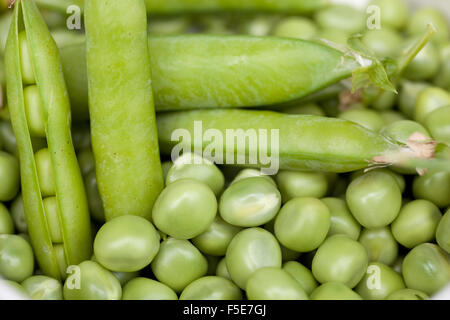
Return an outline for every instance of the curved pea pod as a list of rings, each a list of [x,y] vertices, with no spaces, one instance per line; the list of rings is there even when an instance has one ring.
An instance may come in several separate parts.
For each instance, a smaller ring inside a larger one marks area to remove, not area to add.
[[[147,37],[147,20],[145,7],[143,1],[134,0],[109,1],[105,0],[85,0],[85,19],[87,43],[87,67],[89,79],[89,104],[92,144],[99,190],[104,206],[106,221],[121,215],[137,215],[150,219],[153,206],[164,185],[163,176],[159,152],[152,88],[151,70]]]
[[[258,111],[234,109],[226,110],[197,110],[157,114],[157,121],[161,151],[166,154],[188,151],[203,152],[203,157],[210,158],[216,152],[212,159],[217,163],[235,164],[263,168],[270,170],[282,169],[289,170],[315,170],[331,172],[349,172],[374,165],[383,166],[398,164],[414,167],[416,159],[422,160],[420,168],[426,168],[436,159],[422,159],[432,156],[426,152],[421,153],[407,145],[403,145],[354,123],[346,120],[307,115],[290,115],[268,111]],[[442,166],[450,167],[448,160]],[[419,146],[433,148],[434,146]]]
[[[30,0],[16,2],[5,53],[8,101],[12,124],[17,141],[20,163],[23,200],[30,238],[40,267],[45,274],[57,279],[65,276],[65,268],[59,268],[62,260],[68,265],[77,264],[91,257],[92,243],[89,214],[83,182],[71,138],[71,123],[70,106],[57,48],[34,1]],[[46,137],[48,147],[40,150],[35,157],[31,140],[37,136]],[[30,97],[25,98],[24,89],[31,87],[38,90],[32,90]],[[44,200],[49,200],[52,206],[46,206]],[[31,127],[44,129],[32,132]]]

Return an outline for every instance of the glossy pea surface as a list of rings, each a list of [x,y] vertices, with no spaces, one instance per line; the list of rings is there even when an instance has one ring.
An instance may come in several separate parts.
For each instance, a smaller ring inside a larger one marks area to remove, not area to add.
[[[361,296],[344,284],[339,282],[328,282],[321,285],[314,290],[311,294],[311,300],[362,300]]]
[[[43,197],[52,196],[56,195],[54,176],[52,165],[51,157],[49,149],[45,148],[36,152],[35,156],[36,168],[39,181],[40,190]]]
[[[448,253],[450,254],[450,209],[448,209],[446,213],[445,213],[440,221],[436,231],[436,240],[440,247]]]
[[[324,196],[328,189],[328,182],[325,174],[321,173],[309,172],[285,171],[285,170],[278,173],[275,178],[276,181],[281,193],[283,202],[284,203],[296,197],[311,197],[320,198]]]
[[[388,265],[392,265],[397,259],[399,250],[399,246],[391,231],[390,227],[379,227],[381,228],[367,229],[363,229],[363,230],[358,241],[366,248],[369,257],[369,261],[374,262],[379,262]]]
[[[368,109],[352,109],[342,112],[339,116],[339,118],[354,122],[372,131],[377,132],[384,126],[384,122],[381,116],[376,111]]]
[[[329,197],[320,200],[328,207],[330,214],[330,227],[327,236],[331,236],[337,234],[342,234],[346,235],[355,240],[357,240],[360,234],[361,230],[361,226],[352,215],[344,199]]]
[[[0,202],[0,234],[13,234],[14,232],[14,224],[10,213],[8,209]]]
[[[44,118],[44,112],[41,101],[39,90],[36,85],[32,85],[25,88],[23,93],[24,95],[24,102],[28,125],[31,136],[40,137],[46,137],[45,125]]]
[[[239,287],[238,287],[231,281],[222,277],[214,276],[207,276],[198,279],[189,284],[183,291],[180,296],[180,300],[242,300],[242,293]]]
[[[432,202],[439,207],[445,207],[450,205],[450,172],[446,171],[430,171],[421,176],[415,177],[413,183],[413,193],[415,198],[428,200]]]
[[[178,296],[171,288],[164,284],[155,280],[147,278],[140,277],[130,280],[123,288],[122,300],[178,300]]]
[[[0,151],[0,182],[1,180],[0,189],[0,201],[8,201],[13,199],[17,193],[19,189],[20,180],[19,179],[19,164],[17,159],[13,156],[3,151]]]
[[[367,300],[383,300],[394,292],[405,288],[405,285],[401,276],[389,267],[380,263],[369,263],[366,273],[358,285],[355,290],[361,297]]]
[[[41,275],[36,275],[28,278],[22,282],[22,285],[27,292],[31,299],[36,300],[63,300],[63,288],[61,283],[57,280],[53,278]]]
[[[433,138],[440,142],[447,143],[445,144],[450,145],[450,103],[448,106],[439,108],[433,111],[426,116],[424,123]]]
[[[416,290],[407,288],[405,289],[401,289],[390,294],[386,299],[387,300],[428,300],[429,296],[425,293],[418,290]]]
[[[311,271],[300,263],[296,261],[288,261],[283,264],[283,270],[290,274],[301,286],[306,293],[310,295],[314,289],[318,286],[318,284],[313,275]]]
[[[0,235],[0,274],[5,278],[12,281],[21,282],[32,275],[34,270],[34,258],[32,249],[29,243],[21,237],[17,235]]]
[[[434,111],[440,108],[450,106],[450,93],[445,90],[441,88],[435,87],[431,87],[423,90],[418,96],[416,104],[414,111],[414,119],[421,123],[425,123],[427,116],[431,114]]]

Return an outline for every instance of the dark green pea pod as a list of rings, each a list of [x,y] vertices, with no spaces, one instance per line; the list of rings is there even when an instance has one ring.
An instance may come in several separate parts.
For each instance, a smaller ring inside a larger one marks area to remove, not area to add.
[[[22,0],[16,2],[5,53],[8,101],[12,124],[17,141],[20,160],[23,201],[29,233],[36,257],[42,271],[47,275],[57,279],[63,278],[65,270],[60,270],[56,247],[62,247],[66,265],[74,265],[90,258],[92,247],[90,220],[83,182],[71,138],[71,125],[70,104],[57,48],[34,1],[30,0]],[[37,118],[30,119],[27,114],[24,95],[25,83],[38,88],[32,100],[39,106],[45,129],[43,133],[47,141],[48,149],[41,149],[39,155],[50,155],[35,157],[31,140],[42,133],[32,133],[29,125],[33,122],[40,122]],[[53,208],[51,221],[46,217],[43,198],[43,194],[56,197],[57,203]],[[60,239],[54,240],[51,235],[59,232],[62,236],[62,244]],[[50,187],[44,192],[42,181]]]

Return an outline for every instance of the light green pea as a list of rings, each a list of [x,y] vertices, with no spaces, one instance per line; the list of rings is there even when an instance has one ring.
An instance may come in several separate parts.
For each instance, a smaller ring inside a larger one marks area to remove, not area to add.
[[[443,142],[450,146],[450,105],[448,106],[439,108],[435,110],[428,114],[428,115],[425,119],[424,124],[430,132],[432,137],[439,142]]]
[[[347,5],[333,5],[320,11],[316,14],[315,19],[317,23],[321,28],[326,29],[340,29],[350,34],[358,33],[364,29],[366,24],[366,18],[364,12]]]
[[[167,186],[176,181],[182,179],[190,179],[197,180],[204,183],[209,186],[216,196],[222,192],[225,182],[224,174],[218,169],[216,165],[207,159],[205,159],[198,155],[191,153],[185,153],[174,161],[173,165],[167,173],[166,182],[166,186]]]
[[[61,283],[57,280],[53,278],[46,276],[41,275],[37,275],[28,278],[22,282],[22,285],[27,292],[31,299],[36,300],[63,300],[63,289]]]
[[[334,235],[324,241],[315,254],[312,263],[312,271],[314,276],[320,283],[331,282],[340,282],[351,288],[355,287],[364,275],[368,265],[368,256],[365,248],[358,242],[344,235]]]
[[[328,282],[321,285],[314,290],[311,295],[311,300],[362,300],[361,296],[344,284],[339,282]]]
[[[369,264],[365,275],[357,286],[355,290],[361,297],[367,300],[383,300],[392,293],[405,288],[405,285],[401,276],[389,267],[381,263],[374,262]]]
[[[296,260],[301,256],[301,252],[295,251],[288,248],[279,243],[280,245],[281,252],[282,256],[282,261],[289,261]],[[268,231],[273,234],[275,233],[274,224],[275,226],[275,220],[277,219],[273,219],[263,226]]]
[[[17,155],[17,142],[10,122],[2,121],[0,121],[0,136],[2,136],[4,150],[9,153],[15,155]]]
[[[299,283],[287,272],[281,268],[271,267],[264,267],[254,272],[247,281],[246,290],[247,298],[250,300],[309,300],[308,296]]]
[[[366,109],[350,109],[350,110],[342,112],[338,117],[342,119],[348,120],[356,123],[370,130],[377,132],[384,126],[384,121],[378,112],[372,110]]]
[[[436,233],[436,238],[437,242],[441,248],[450,254],[450,209],[448,209],[446,213],[443,216],[437,228]]]
[[[66,279],[68,275],[67,273],[68,269],[67,260],[65,255],[64,246],[63,244],[54,244],[53,247],[54,253],[56,257],[57,264],[59,269],[61,278],[64,280]]]
[[[39,184],[42,196],[45,197],[53,196],[56,195],[54,178],[51,157],[49,149],[45,148],[36,152],[35,157],[36,167],[39,180]]]
[[[365,247],[368,253],[370,263],[371,262],[379,262],[388,265],[392,265],[397,259],[399,250],[398,245],[389,227],[382,227],[380,228],[368,229],[364,229],[361,233],[361,235],[358,241]]]
[[[398,216],[391,226],[392,232],[394,237],[397,241],[399,243],[407,248],[412,248],[422,243],[429,242],[434,239],[437,227],[442,216],[438,207],[430,201],[424,200],[414,200],[403,206]]]
[[[437,9],[429,7],[424,7],[413,14],[408,21],[407,30],[408,34],[413,35],[422,34],[426,28],[428,24],[432,24],[436,30],[436,33],[432,36],[432,40],[438,43],[441,43],[449,40],[449,25],[445,17]]]
[[[31,53],[28,44],[27,36],[25,31],[19,32],[19,49],[21,61],[21,68],[22,80],[24,84],[33,84],[36,82],[35,77],[34,70],[32,62]]]
[[[331,221],[329,230],[327,236],[331,236],[337,234],[343,234],[348,236],[354,240],[357,240],[360,234],[361,230],[361,226],[355,219],[352,215],[348,208],[346,203],[343,199],[335,198],[322,198],[321,201],[328,207],[330,214]]]
[[[415,198],[428,200],[432,202],[436,205],[441,208],[446,207],[450,205],[450,172],[446,171],[434,172],[430,171],[430,172],[424,174],[424,175],[415,177],[413,183],[413,193]]]
[[[394,140],[402,143],[406,143],[409,139],[413,133],[418,132],[423,134],[429,137],[431,136],[429,132],[419,123],[411,120],[401,120],[403,121],[398,121],[388,125],[382,128],[380,132],[382,134],[393,139]]]
[[[23,90],[24,98],[24,103],[28,126],[31,136],[38,137],[46,137],[45,125],[44,118],[44,113],[37,85],[32,85],[27,87]]]
[[[450,266],[448,256],[444,251],[434,244],[429,243],[425,243],[419,245],[413,249],[405,256],[402,267],[403,277],[408,288],[422,291],[429,295],[434,294],[450,282]]]
[[[217,216],[205,232],[196,237],[192,239],[193,244],[203,253],[215,256],[224,256],[229,244],[233,238],[241,229],[226,222]]]
[[[14,232],[14,224],[11,215],[6,207],[0,202],[0,234],[13,234]]]
[[[233,282],[237,284],[240,288],[245,289],[249,278],[256,270],[265,267],[281,267],[282,263],[281,250],[277,240],[271,233],[261,228],[248,228],[238,233],[231,242],[227,250],[226,257],[226,266]]]
[[[138,277],[128,282],[123,288],[123,293],[122,300],[178,300],[178,296],[171,288],[166,285],[162,283],[148,278]]]
[[[154,223],[159,230],[177,239],[191,239],[205,232],[215,218],[217,211],[217,200],[212,190],[205,183],[190,179],[183,179],[172,183],[164,189],[157,199],[154,206],[152,215]]]
[[[160,238],[159,234],[150,222],[143,217],[128,215],[126,216],[120,216],[109,221],[103,225],[97,233],[94,243],[94,253],[99,263],[111,271],[122,272],[134,272],[140,270],[149,265],[158,252],[160,245]]]
[[[379,96],[374,99],[371,104],[372,108],[380,111],[385,110],[391,109],[396,105],[398,94],[393,92],[387,91],[383,91]],[[380,117],[383,118],[381,113],[379,113]]]
[[[398,121],[405,120],[406,120],[406,116],[403,114],[397,111],[391,110],[385,110],[380,112],[380,115],[383,119],[387,126],[388,125]]]
[[[216,275],[227,279],[231,280],[231,277],[228,272],[226,264],[226,259],[225,257],[221,259],[217,265],[216,270]]]
[[[409,14],[409,5],[406,0],[375,0],[370,3],[376,6],[379,8],[380,12],[381,25],[383,29],[386,27],[391,27],[397,29],[402,29],[406,24],[408,20]]]
[[[425,80],[433,78],[437,73],[439,69],[440,63],[440,59],[438,50],[435,44],[429,41],[425,46],[415,57],[405,69],[404,76],[408,79],[417,81],[421,80]],[[418,39],[418,37],[414,37],[405,41],[404,48],[404,52],[409,51]],[[422,32],[426,30],[425,26]]]
[[[276,22],[277,18],[276,16],[264,15],[258,15],[248,19],[245,19],[239,29],[240,33],[255,36],[267,36],[273,28],[274,23]]]
[[[161,245],[160,250],[151,264],[151,269],[158,280],[171,288],[176,292],[179,293],[189,284],[195,280],[203,276],[207,273],[208,265],[206,258],[202,255],[198,249],[187,240],[178,240],[173,238],[169,238],[162,242]]]
[[[180,300],[242,300],[242,293],[239,287],[238,287],[231,281],[222,277],[212,276],[207,276],[198,279],[189,284],[183,291],[180,296]]]
[[[410,289],[406,288],[408,289],[402,289],[394,292],[387,297],[386,300],[428,300],[429,296],[425,293],[418,290]]]
[[[16,195],[19,189],[20,180],[19,173],[19,163],[16,157],[7,153],[3,151],[0,151],[0,201],[3,202],[12,200]]]
[[[262,177],[264,178],[275,186],[276,186],[276,184],[274,180],[269,176],[267,175],[263,175],[261,172],[261,170],[249,168],[248,168],[240,171],[239,172],[235,177],[231,183],[232,184],[244,179],[252,177]]]
[[[440,70],[436,76],[434,80],[434,84],[442,88],[446,88],[450,91],[450,42],[446,43],[448,44],[442,46],[440,51],[441,59],[441,65]]]
[[[311,271],[300,263],[295,261],[289,261],[283,264],[283,269],[288,273],[299,283],[306,293],[306,294],[310,295],[312,292],[318,285]]]
[[[404,177],[402,175],[385,168],[380,168],[375,171],[385,173],[391,176],[396,180],[397,184],[402,194],[405,191],[406,185]],[[356,171],[351,174],[350,179],[352,181],[361,176],[364,174],[364,170],[358,170],[360,171]]]
[[[90,214],[92,218],[96,221],[101,222],[105,222],[105,216],[103,204],[100,195],[98,188],[97,182],[97,178],[94,170],[88,172],[84,177],[84,181],[88,203]]]
[[[177,17],[153,18],[149,20],[148,28],[149,34],[162,35],[169,35],[185,33],[189,26],[190,22],[188,17],[182,16]]]
[[[450,94],[446,90],[436,87],[431,87],[423,90],[418,96],[414,112],[414,118],[417,122],[424,123],[428,115],[434,111],[442,107],[450,106]]]
[[[386,57],[394,58],[398,56],[400,49],[400,45],[402,41],[401,35],[396,31],[392,29],[388,28],[383,28],[379,29],[370,30],[366,31],[362,38],[362,42],[367,46],[367,48],[374,52],[377,57],[382,58],[388,58]],[[392,93],[395,98],[396,94]]]
[[[112,272],[114,276],[118,279],[122,287],[128,283],[130,281],[138,277],[140,273],[138,272]]]
[[[78,265],[78,268],[74,268],[74,273],[69,276],[65,282],[63,289],[63,295],[65,300],[120,300],[122,296],[122,289],[120,283],[112,273],[97,263],[92,261],[84,261]]]
[[[294,198],[286,203],[281,209],[276,218],[274,227],[276,236],[281,244],[292,250],[300,252],[308,252],[318,248],[325,239],[329,230],[331,221],[330,216],[330,212],[327,206],[319,200],[314,198]]]
[[[44,211],[51,238],[53,243],[63,243],[62,231],[60,226],[59,215],[60,215],[59,210],[59,205],[56,197],[48,197],[43,200]]]
[[[21,282],[32,275],[34,270],[34,258],[32,249],[29,243],[18,235],[10,235],[0,234],[0,274],[5,278],[12,281]]]
[[[302,39],[306,40],[314,38],[318,32],[318,28],[310,19],[302,17],[291,17],[280,20],[276,25],[272,33],[274,36],[294,38]]]
[[[413,118],[417,99],[419,95],[422,91],[430,86],[430,84],[425,82],[414,82],[406,80],[402,82],[399,94],[399,98],[398,105],[401,112],[410,118]]]
[[[265,178],[261,177],[251,177],[239,181],[232,184],[225,190],[220,199],[219,206],[219,211],[222,218],[227,222],[235,226],[248,227],[254,227],[262,225],[273,219],[280,209],[281,203],[281,194],[275,186]]]
[[[296,197],[308,197],[321,198],[327,193],[328,187],[328,183],[326,175],[324,173],[316,172],[310,172],[292,171],[282,170],[276,175],[275,179],[279,187],[283,202],[284,203]]]

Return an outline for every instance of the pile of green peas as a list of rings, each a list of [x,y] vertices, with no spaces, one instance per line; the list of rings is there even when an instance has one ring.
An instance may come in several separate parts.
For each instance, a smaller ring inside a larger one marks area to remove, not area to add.
[[[450,171],[430,171],[423,174],[393,167],[339,174],[322,172],[282,171],[273,176],[262,175],[259,170],[216,165],[205,158],[193,164],[185,160],[200,159],[199,155],[185,154],[174,161],[163,159],[165,186],[154,205],[150,221],[138,216],[120,216],[106,222],[101,198],[98,190],[88,124],[74,123],[73,139],[85,185],[92,222],[94,250],[92,258],[76,266],[78,270],[62,282],[42,274],[35,260],[28,233],[20,187],[19,164],[15,139],[7,113],[0,112],[0,276],[30,299],[57,300],[63,299],[162,300],[277,300],[362,300],[427,300],[450,283]],[[272,14],[223,14],[185,15],[152,19],[149,23],[149,34],[195,33],[267,35],[314,40],[324,39],[344,45],[349,37],[359,33],[364,44],[379,58],[394,58],[411,45],[430,21],[437,30],[433,38],[411,63],[397,84],[398,94],[384,92],[375,99],[363,99],[343,108],[337,95],[286,108],[280,112],[336,117],[352,121],[405,144],[412,133],[419,132],[439,142],[442,154],[450,160],[450,30],[447,21],[437,9],[425,8],[412,13],[404,0],[373,0],[381,8],[381,30],[366,30],[366,12],[343,5],[335,5],[322,9],[311,16]],[[59,32],[64,21],[57,13],[48,12],[45,18],[55,33]],[[71,287],[75,276],[79,276],[80,290]],[[0,65],[0,80],[4,90],[3,69]],[[9,19],[5,14],[0,22]],[[4,47],[1,34],[0,45]]]

